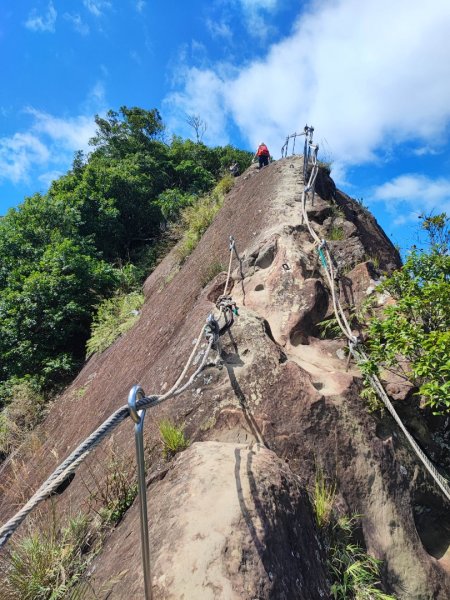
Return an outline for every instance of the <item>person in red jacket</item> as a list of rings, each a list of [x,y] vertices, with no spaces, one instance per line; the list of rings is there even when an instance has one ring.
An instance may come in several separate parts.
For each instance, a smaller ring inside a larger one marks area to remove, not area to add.
[[[259,145],[254,157],[254,159],[258,158],[259,162],[259,166],[260,170],[263,166],[267,166],[269,163],[270,154],[269,150],[263,141]]]

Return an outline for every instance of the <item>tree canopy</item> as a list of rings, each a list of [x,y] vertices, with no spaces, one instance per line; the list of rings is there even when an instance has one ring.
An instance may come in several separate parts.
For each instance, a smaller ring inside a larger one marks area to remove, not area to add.
[[[96,116],[97,131],[91,142],[92,151],[87,155],[77,151],[71,170],[53,182],[47,194],[35,194],[0,218],[0,384],[12,378],[35,377],[44,388],[51,388],[64,382],[82,364],[93,318],[99,304],[140,272],[146,274],[140,263],[143,255],[154,256],[150,250],[157,244],[167,223],[176,220],[181,209],[212,188],[231,163],[237,161],[243,170],[251,163],[251,153],[228,146],[212,148],[202,143],[174,137],[168,144],[160,111],[124,106],[118,112],[110,110],[105,117]]]

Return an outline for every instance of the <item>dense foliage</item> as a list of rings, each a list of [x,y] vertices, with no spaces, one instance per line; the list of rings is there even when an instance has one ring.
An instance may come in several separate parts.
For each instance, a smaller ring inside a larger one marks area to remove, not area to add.
[[[70,171],[52,183],[48,192],[27,198],[17,209],[10,209],[0,222],[0,383],[31,376],[43,389],[50,389],[65,382],[83,362],[94,314],[101,302],[115,294],[135,288],[154,263],[162,234],[168,223],[177,220],[182,209],[210,190],[232,162],[239,162],[242,171],[251,163],[251,154],[229,146],[213,148],[176,137],[167,144],[162,120],[159,111],[122,107],[119,112],[109,111],[106,118],[96,117],[97,133],[91,141],[92,151],[88,156],[77,153]],[[0,406],[8,400],[2,395]]]
[[[450,265],[449,244],[450,240],[449,225],[450,219],[444,214],[423,219],[423,228],[429,235],[430,243],[426,249],[412,249],[402,269],[397,271],[382,284],[381,291],[388,291],[395,302],[386,307],[382,315],[371,320],[369,331],[370,364],[365,367],[375,373],[381,367],[390,370],[414,385],[425,404],[429,405],[435,413],[445,413],[450,411]]]

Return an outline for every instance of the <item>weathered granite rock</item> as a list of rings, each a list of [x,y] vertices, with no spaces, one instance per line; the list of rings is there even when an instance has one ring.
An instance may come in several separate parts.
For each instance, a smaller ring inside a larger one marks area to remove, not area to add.
[[[149,489],[153,594],[154,600],[171,600],[186,599],[207,600],[226,599],[247,600],[276,598],[280,600],[317,600],[330,598],[323,551],[316,529],[308,496],[289,467],[272,452],[257,444],[246,445],[212,442],[194,444],[177,458],[165,477]],[[105,551],[110,558],[102,562],[95,576],[102,581],[114,578],[115,556],[119,554],[124,565],[136,565],[108,590],[108,598],[140,597],[143,581],[140,566],[140,547],[127,541],[129,534],[139,528],[135,506],[127,516],[122,526],[125,531],[112,534]]]

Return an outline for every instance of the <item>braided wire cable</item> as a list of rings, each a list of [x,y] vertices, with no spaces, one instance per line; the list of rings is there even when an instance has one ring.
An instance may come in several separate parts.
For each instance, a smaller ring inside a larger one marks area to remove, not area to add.
[[[107,419],[87,438],[59,465],[22,508],[0,528],[0,550],[30,512],[53,493],[70,474],[74,472],[100,442],[108,435],[123,421],[129,417],[129,408],[127,404],[118,409]],[[184,392],[194,381],[205,365],[213,343],[211,338],[199,366],[186,382],[180,387],[180,377],[176,384],[165,394],[160,396],[154,395],[143,398],[136,403],[137,410],[153,407]],[[188,362],[192,361],[190,356]]]
[[[194,358],[199,346],[205,330],[205,326],[203,325],[199,335],[196,340],[194,347],[180,375],[173,386],[169,390],[164,396],[167,396],[177,389],[184,378]]]
[[[233,250],[237,253],[234,239],[231,235],[230,238],[230,244],[229,248],[230,252],[228,269],[226,281],[223,294],[225,295],[227,294],[228,286],[231,275],[231,270],[233,254]]]
[[[61,484],[87,457],[100,443],[108,435],[123,421],[130,416],[128,404],[118,409],[111,415],[72,452],[50,475],[21,509],[0,528],[0,549],[5,545],[11,536],[30,513],[42,502],[55,492]],[[204,368],[215,341],[213,336],[209,336],[208,343],[199,365],[187,380],[182,384],[193,361],[205,331],[205,326],[203,326],[195,342],[194,347],[181,373],[172,387],[165,394],[147,396],[139,400],[136,404],[136,409],[141,410],[153,407],[173,397],[180,395],[193,384],[196,378]],[[234,250],[236,252],[234,241],[230,245],[230,258],[229,275],[231,270],[231,258]]]
[[[450,488],[446,479],[440,474],[409,432],[403,423],[391,402],[377,375],[368,375],[367,377],[371,383],[374,389],[402,431],[413,449],[448,500],[450,501]],[[368,357],[364,350],[355,348],[354,345],[350,345],[350,351],[358,364],[367,361]]]
[[[61,463],[39,488],[22,508],[0,528],[0,548],[3,547],[10,537],[23,521],[30,512],[39,504],[53,493],[69,474],[73,472],[76,468],[101,441],[105,437],[111,433],[121,422],[129,416],[128,406],[123,406],[117,410],[105,421],[87,438]]]

